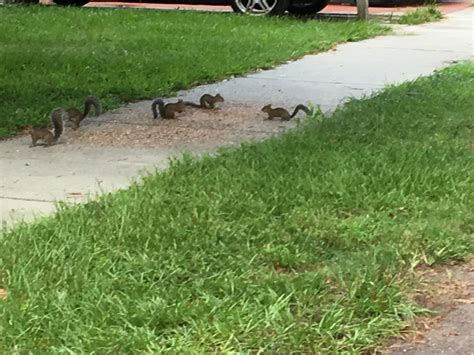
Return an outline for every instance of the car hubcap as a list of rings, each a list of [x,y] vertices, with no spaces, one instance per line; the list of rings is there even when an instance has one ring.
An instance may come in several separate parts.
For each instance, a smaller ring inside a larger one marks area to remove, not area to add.
[[[276,5],[278,0],[235,0],[235,4],[241,12],[250,14],[259,15],[264,15],[269,13]]]

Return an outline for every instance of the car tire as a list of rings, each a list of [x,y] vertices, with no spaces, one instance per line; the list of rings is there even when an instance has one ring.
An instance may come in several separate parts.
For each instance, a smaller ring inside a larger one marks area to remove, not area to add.
[[[315,14],[323,9],[328,5],[330,0],[305,0],[299,3],[292,3],[288,8],[288,12],[295,15],[310,15]]]
[[[55,4],[65,6],[83,6],[89,2],[89,0],[53,0]]]
[[[291,0],[231,0],[231,5],[235,13],[239,13],[251,15],[268,15],[272,16],[279,15],[283,14],[287,9]]]

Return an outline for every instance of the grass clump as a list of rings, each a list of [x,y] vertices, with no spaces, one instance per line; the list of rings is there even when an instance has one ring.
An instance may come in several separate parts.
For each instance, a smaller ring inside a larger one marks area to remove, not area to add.
[[[223,150],[221,155],[197,160],[188,157],[173,163],[170,169],[148,177],[141,183],[80,206],[62,206],[54,216],[4,231],[0,237],[0,286],[8,290],[8,298],[0,303],[0,351],[133,353],[228,352],[357,352],[370,350],[401,328],[419,309],[406,298],[411,271],[416,265],[461,260],[473,250],[474,209],[472,130],[474,62],[452,67],[428,78],[390,88],[376,97],[351,102],[328,119],[318,116],[300,128],[281,137],[231,150]]]
[[[398,20],[399,25],[400,24],[415,25],[424,23],[437,21],[443,18],[443,14],[435,4],[431,4],[425,7],[421,7],[402,15]]]
[[[240,74],[259,68],[266,68],[301,56],[307,53],[328,50],[338,43],[359,40],[387,32],[387,28],[375,22],[356,22],[302,21],[286,18],[268,18],[191,12],[50,7],[0,7],[0,87],[0,137],[9,135],[28,124],[43,126],[49,123],[48,113],[55,107],[82,107],[84,98],[90,94],[100,97],[106,109],[114,108],[125,102],[173,94],[178,90]]]

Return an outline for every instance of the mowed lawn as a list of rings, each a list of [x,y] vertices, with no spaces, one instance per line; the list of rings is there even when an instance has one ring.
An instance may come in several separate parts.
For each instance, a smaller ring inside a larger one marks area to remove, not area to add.
[[[453,66],[433,76],[388,89],[374,98],[349,103],[329,118],[318,115],[282,137],[223,151],[219,156],[175,161],[169,170],[150,175],[141,183],[80,206],[61,205],[56,215],[3,231],[0,237],[0,288],[6,289],[7,298],[0,302],[0,352],[79,353],[181,353],[274,352],[284,354],[294,351],[329,353],[371,351],[411,321],[420,308],[407,297],[416,287],[415,266],[461,260],[473,251],[474,217],[473,100],[474,62]]]
[[[92,94],[102,98],[106,110],[113,108],[125,102],[173,94],[177,90],[274,65],[307,53],[328,50],[338,42],[355,41],[386,32],[387,28],[375,22],[360,22],[300,21],[295,19],[250,17],[227,14],[140,10],[45,7],[38,6],[20,7],[0,7],[0,138],[11,134],[27,124],[43,126],[49,123],[49,112],[56,107],[82,107],[85,96]]]

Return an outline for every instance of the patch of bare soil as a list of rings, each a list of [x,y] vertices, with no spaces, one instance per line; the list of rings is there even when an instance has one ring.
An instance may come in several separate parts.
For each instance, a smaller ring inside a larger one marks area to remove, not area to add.
[[[422,276],[422,284],[420,289],[424,290],[413,295],[413,299],[422,306],[435,312],[433,316],[423,316],[416,319],[415,323],[405,330],[399,339],[394,339],[386,350],[379,352],[385,354],[474,354],[474,258],[469,263],[452,267],[442,266],[420,269]]]
[[[220,108],[208,110],[188,108],[175,119],[152,119],[151,104],[147,102],[140,105],[131,105],[115,113],[107,113],[98,117],[89,117],[84,120],[80,128],[76,132],[68,128],[62,138],[67,143],[79,143],[104,146],[139,147],[170,147],[192,143],[223,143],[235,140],[262,138],[278,133],[295,126],[296,120],[287,121],[273,120],[266,120],[266,114],[260,111],[261,106],[251,106],[222,104]]]

